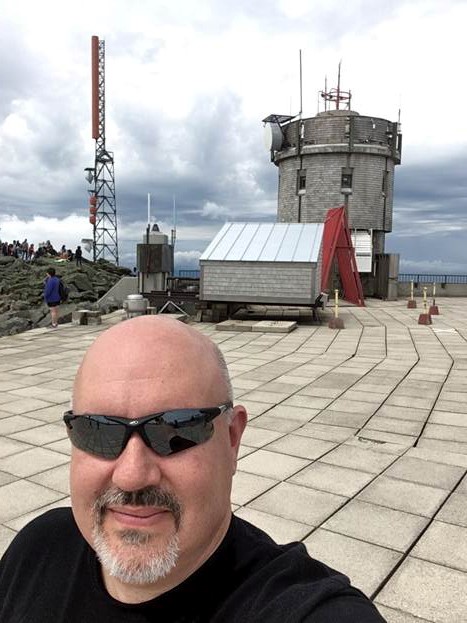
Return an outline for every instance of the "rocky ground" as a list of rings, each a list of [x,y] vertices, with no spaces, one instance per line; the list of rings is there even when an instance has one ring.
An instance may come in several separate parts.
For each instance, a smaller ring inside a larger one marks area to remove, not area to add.
[[[53,266],[69,289],[69,297],[67,302],[60,305],[60,323],[71,321],[72,310],[86,308],[91,309],[96,306],[96,301],[108,291],[122,276],[130,274],[130,269],[120,268],[103,260],[94,263],[83,260],[82,268],[77,268],[74,262],[66,262],[52,258],[41,258],[32,262],[28,262],[11,257],[0,256],[0,336],[15,334],[31,328],[47,326],[50,322],[49,311],[43,300],[43,285],[47,268]]]

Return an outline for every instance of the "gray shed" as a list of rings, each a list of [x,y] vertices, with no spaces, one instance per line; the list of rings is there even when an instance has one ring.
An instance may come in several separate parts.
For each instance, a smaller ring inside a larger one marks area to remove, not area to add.
[[[313,303],[321,291],[322,244],[324,224],[308,223],[235,223],[225,224],[200,257],[200,300],[209,301],[240,303],[256,303],[294,305],[307,305]]]

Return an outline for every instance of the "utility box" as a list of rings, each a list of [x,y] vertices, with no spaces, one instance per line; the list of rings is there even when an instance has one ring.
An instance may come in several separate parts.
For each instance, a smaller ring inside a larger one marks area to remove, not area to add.
[[[166,289],[167,279],[173,272],[174,265],[173,246],[168,244],[168,236],[159,231],[157,224],[153,224],[151,232],[149,227],[144,235],[142,244],[137,244],[136,253],[138,276],[138,289],[140,293],[149,293],[155,291],[162,291]]]
[[[324,227],[322,223],[226,223],[200,257],[200,301],[261,304],[308,305],[313,303],[321,291],[322,244]]]
[[[173,250],[171,246],[167,244],[158,245],[156,244],[137,244],[137,267],[138,271],[146,273],[156,273],[160,272],[172,274],[173,270]]]
[[[400,258],[399,254],[378,254],[376,257],[376,264],[375,295],[385,300],[397,300],[397,296],[399,269],[399,262]]]

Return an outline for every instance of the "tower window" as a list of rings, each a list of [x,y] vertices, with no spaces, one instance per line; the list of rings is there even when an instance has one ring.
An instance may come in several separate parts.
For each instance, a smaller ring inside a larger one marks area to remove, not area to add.
[[[306,170],[297,170],[297,193],[300,194],[304,194],[306,191]]]
[[[353,169],[351,168],[343,168],[342,170],[341,181],[341,187],[342,191],[351,191],[353,182]]]

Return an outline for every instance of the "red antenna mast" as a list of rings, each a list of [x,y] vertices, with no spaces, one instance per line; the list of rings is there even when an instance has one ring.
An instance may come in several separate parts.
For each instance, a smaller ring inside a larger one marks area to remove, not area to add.
[[[114,154],[106,149],[105,130],[105,41],[100,39],[96,36],[92,36],[91,45],[92,75],[92,137],[95,141],[95,158],[94,167],[86,167],[86,179],[93,188],[89,189],[89,219],[93,227],[93,257],[94,261],[108,258],[118,264],[118,245],[114,166]]]

